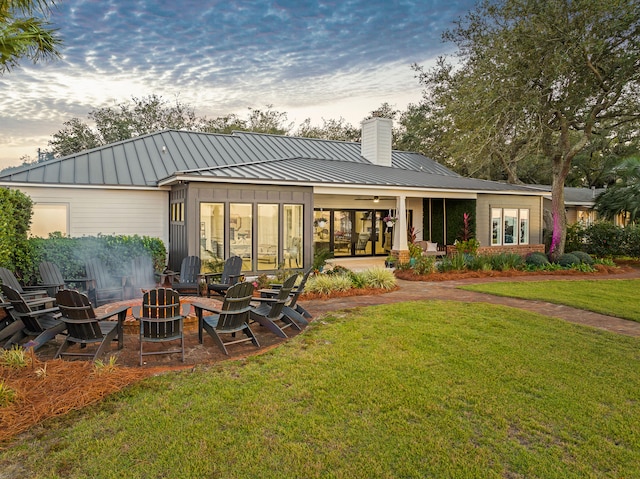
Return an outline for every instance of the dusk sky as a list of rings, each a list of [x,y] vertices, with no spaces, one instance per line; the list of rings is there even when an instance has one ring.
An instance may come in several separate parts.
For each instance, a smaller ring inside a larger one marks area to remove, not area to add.
[[[53,134],[63,128],[63,123],[75,117],[87,122],[90,110],[154,94],[192,106],[199,117],[216,118],[233,112],[246,119],[249,107],[263,109],[269,103],[297,126],[307,117],[317,126],[325,119],[343,118],[355,126],[370,112],[386,102],[401,110],[420,100],[421,89],[410,66],[413,62],[427,66],[452,46],[443,43],[440,34],[473,7],[475,0],[355,0],[333,1],[281,0],[266,1],[146,0],[59,0],[50,19],[64,40],[61,60],[35,65],[23,59],[20,67],[0,76],[0,168],[18,165],[23,154],[36,158],[38,148],[46,149]]]

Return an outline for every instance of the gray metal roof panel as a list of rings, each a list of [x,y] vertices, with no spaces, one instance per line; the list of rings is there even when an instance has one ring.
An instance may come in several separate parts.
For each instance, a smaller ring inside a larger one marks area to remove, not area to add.
[[[442,175],[425,172],[361,163],[312,158],[292,158],[260,162],[180,172],[176,175],[192,177],[262,181],[266,180],[285,183],[306,182],[331,185],[349,185],[353,184],[379,186],[448,189],[462,189],[480,191],[536,193],[536,190],[525,186],[447,175]]]

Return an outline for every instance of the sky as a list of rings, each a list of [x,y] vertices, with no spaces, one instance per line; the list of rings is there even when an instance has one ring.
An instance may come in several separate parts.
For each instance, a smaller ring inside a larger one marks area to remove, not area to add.
[[[232,113],[246,119],[249,108],[263,109],[270,104],[297,126],[308,117],[313,125],[321,125],[323,119],[344,119],[355,126],[385,101],[400,111],[421,99],[421,88],[410,65],[415,63],[428,67],[438,56],[452,51],[453,45],[443,43],[441,34],[473,7],[475,0],[167,0],[58,0],[49,19],[63,39],[60,60],[35,64],[23,59],[18,67],[0,77],[0,168],[19,165],[24,154],[36,159],[38,148],[47,149],[49,140],[73,117],[89,123],[88,113],[97,108],[106,107],[155,94],[170,102],[179,101],[194,108],[198,117],[214,118]]]

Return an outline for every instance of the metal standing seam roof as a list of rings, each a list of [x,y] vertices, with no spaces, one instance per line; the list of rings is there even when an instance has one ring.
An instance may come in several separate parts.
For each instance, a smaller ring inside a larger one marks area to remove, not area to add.
[[[293,137],[245,132],[234,132],[230,135],[170,130],[165,130],[89,150],[65,157],[15,169],[0,176],[0,182],[7,183],[148,187],[169,184],[173,177],[188,176],[196,180],[252,180],[257,182],[387,186],[506,192],[511,191],[531,192],[536,190],[525,187],[463,177],[421,154],[393,150],[392,155],[392,167],[376,166],[361,156],[360,143]]]

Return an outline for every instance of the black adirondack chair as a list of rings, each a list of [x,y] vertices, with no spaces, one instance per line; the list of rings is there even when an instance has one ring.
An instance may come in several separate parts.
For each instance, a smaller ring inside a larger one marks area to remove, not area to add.
[[[0,282],[18,292],[31,307],[38,308],[46,306],[52,306],[55,302],[55,298],[49,296],[47,290],[39,286],[35,287],[23,287],[12,272],[6,268],[0,267]]]
[[[305,286],[308,279],[314,268],[309,268],[304,274],[299,284],[293,288],[290,294],[290,301],[283,308],[283,312],[286,316],[304,326],[308,325],[307,319],[312,318],[312,315],[303,307],[297,303],[299,297],[304,291]],[[271,289],[265,290],[261,290],[261,295],[265,297],[275,297],[282,286],[282,284],[270,284]]]
[[[282,312],[285,305],[289,300],[289,295],[293,287],[297,277],[297,273],[287,278],[278,292],[277,296],[270,298],[254,298],[253,300],[261,303],[251,310],[251,319],[257,322],[279,336],[285,338],[287,337],[283,329],[290,327],[300,330],[302,329],[296,322],[289,318]]]
[[[2,342],[0,348],[6,349],[12,344],[16,343],[20,338],[24,337],[21,330],[25,327],[21,320],[17,320],[11,313],[12,308],[11,303],[7,301],[0,295],[0,342]]]
[[[237,283],[239,279],[243,276],[241,272],[242,266],[242,258],[238,256],[230,256],[225,262],[221,273],[206,274],[205,276],[207,283],[207,294],[210,298],[212,292],[219,295],[225,295],[229,287]],[[215,277],[219,277],[219,283],[214,283],[210,282]]]
[[[55,338],[55,336],[64,332],[66,328],[65,323],[60,320],[60,312],[57,306],[49,308],[34,310],[29,306],[22,295],[18,291],[2,283],[1,287],[3,295],[10,301],[12,308],[11,313],[14,318],[22,322],[23,326],[20,334],[14,336],[14,341],[18,341],[25,337],[32,339],[23,345],[25,349],[31,348],[35,351],[45,343]],[[5,345],[7,348],[10,344]]]
[[[47,289],[49,296],[54,296],[59,290],[64,289],[70,286],[74,289],[85,292],[87,289],[88,278],[84,278],[64,279],[58,266],[52,262],[43,261],[39,265],[39,271],[42,282],[39,286]]]
[[[114,301],[120,301],[124,299],[124,286],[123,277],[118,278],[110,274],[102,262],[98,259],[92,259],[85,262],[85,267],[87,276],[91,281],[91,285],[88,292],[89,297],[95,306],[99,306]]]
[[[133,308],[133,314],[140,322],[140,365],[143,366],[143,356],[162,354],[181,353],[181,359],[184,363],[184,345],[183,322],[190,308],[190,304],[186,304],[181,307],[178,292],[169,288],[156,288],[143,293],[142,306]],[[159,351],[158,350],[143,352],[144,343],[153,343],[166,342],[180,340],[180,347]]]
[[[228,288],[222,305],[219,309],[199,303],[193,303],[198,319],[199,343],[203,343],[203,329],[210,335],[226,355],[228,355],[227,345],[236,344],[251,341],[256,347],[260,347],[259,343],[249,325],[250,318],[252,293],[254,289],[252,283],[242,282]],[[204,316],[204,311],[216,313],[214,315]],[[243,333],[245,337],[236,338],[236,333]],[[231,336],[230,340],[224,340],[221,335]]]
[[[199,284],[201,265],[201,259],[197,256],[187,256],[182,260],[180,274],[176,281],[173,282],[171,287],[173,289],[181,294],[185,294],[189,293],[199,295]]]
[[[155,273],[152,259],[149,256],[143,255],[133,259],[131,265],[131,271],[128,277],[128,283],[132,289],[133,297],[142,297],[144,291],[155,288],[158,284]]]
[[[123,348],[123,325],[129,307],[125,305],[100,317],[97,317],[87,295],[74,290],[60,290],[56,295],[56,300],[62,315],[61,319],[67,326],[67,337],[56,353],[55,357],[68,356],[84,357],[94,360],[101,355],[107,345],[113,341],[117,341],[119,350]],[[68,351],[69,345],[80,344],[80,351]],[[86,346],[98,346],[91,351],[86,351]],[[111,321],[107,319],[116,316],[118,321]]]

